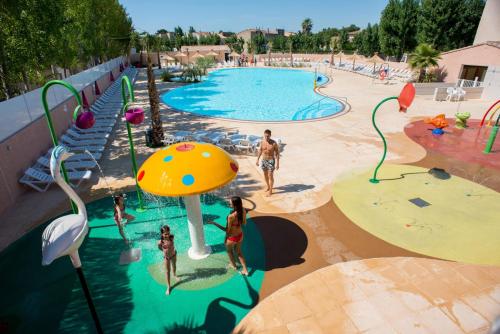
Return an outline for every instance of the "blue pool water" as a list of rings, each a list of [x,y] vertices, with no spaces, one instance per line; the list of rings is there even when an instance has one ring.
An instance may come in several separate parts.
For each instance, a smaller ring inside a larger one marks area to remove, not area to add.
[[[264,121],[280,121],[303,120],[325,117],[333,115],[342,111],[344,106],[340,102],[320,95],[314,92],[313,88],[314,72],[286,69],[237,68],[235,69],[223,69],[211,72],[203,82],[184,86],[170,91],[162,95],[162,101],[173,108],[205,116],[243,120]],[[319,75],[318,84],[324,84],[329,80],[326,76]]]

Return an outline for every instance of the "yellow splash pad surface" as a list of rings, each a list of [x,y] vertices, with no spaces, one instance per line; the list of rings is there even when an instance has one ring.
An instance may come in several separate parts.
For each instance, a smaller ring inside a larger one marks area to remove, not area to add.
[[[407,165],[396,165],[386,164],[380,169],[378,177],[381,181],[377,184],[373,184],[368,181],[372,177],[373,169],[344,175],[333,187],[333,199],[342,212],[355,224],[377,237],[402,248],[422,254],[443,259],[480,264],[500,265],[500,193],[478,184],[453,175],[447,179],[439,179],[427,173],[428,169]],[[409,200],[414,200],[418,206]]]

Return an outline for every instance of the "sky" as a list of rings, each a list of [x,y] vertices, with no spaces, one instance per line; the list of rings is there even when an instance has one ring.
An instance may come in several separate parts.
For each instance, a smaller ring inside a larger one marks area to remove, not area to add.
[[[313,31],[317,32],[326,27],[340,27],[355,24],[363,29],[369,23],[375,23],[379,22],[380,14],[388,0],[310,0],[306,1],[288,0],[250,0],[246,1],[224,0],[118,0],[126,9],[132,20],[136,30],[153,33],[162,28],[172,32],[175,26],[181,26],[185,31],[192,25],[196,31],[227,31],[238,32],[245,29],[257,27],[267,29],[283,28],[287,31],[298,31],[304,18],[309,17],[313,22]]]

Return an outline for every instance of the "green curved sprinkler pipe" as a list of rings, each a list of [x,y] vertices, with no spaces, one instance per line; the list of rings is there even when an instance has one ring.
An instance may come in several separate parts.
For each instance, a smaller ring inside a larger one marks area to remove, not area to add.
[[[500,117],[500,113],[495,123],[495,124],[492,129],[486,146],[483,152],[483,153],[488,154],[490,153],[496,138],[497,134],[499,130]]]
[[[137,182],[137,171],[138,171],[135,153],[130,124],[125,120],[127,129],[131,157],[134,177],[136,185],[136,190],[139,202],[139,208],[135,211],[141,212],[145,210],[144,208],[141,188],[140,187]],[[129,77],[123,74],[121,81],[121,90],[122,100],[123,104],[121,113],[124,117],[125,109],[127,108],[128,104],[134,102],[135,100],[134,92]],[[129,95],[127,96],[127,90]]]
[[[390,100],[396,100],[399,98],[395,96],[392,97],[386,98],[379,103],[374,109],[372,115],[372,123],[375,129],[379,135],[382,139],[384,148],[383,155],[380,161],[376,167],[374,171],[373,176],[369,181],[376,184],[380,182],[377,178],[377,174],[379,169],[383,163],[385,159],[387,151],[387,145],[386,140],[382,133],[377,126],[375,122],[375,116],[378,109],[382,104]]]
[[[80,96],[74,87],[70,84],[64,81],[60,80],[52,80],[43,85],[41,96],[42,100],[42,104],[44,109],[50,133],[54,147],[58,146],[58,141],[53,124],[51,117],[49,108],[47,100],[47,92],[50,87],[54,85],[61,85],[68,89],[72,93],[76,99],[78,104],[77,108],[82,108],[82,102]],[[69,184],[69,180],[63,161],[61,167],[62,172],[65,182]],[[73,201],[70,201],[72,210],[75,214],[79,213],[76,205]]]

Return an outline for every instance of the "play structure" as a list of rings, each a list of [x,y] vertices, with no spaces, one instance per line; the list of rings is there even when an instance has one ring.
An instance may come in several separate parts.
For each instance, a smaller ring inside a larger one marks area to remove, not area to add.
[[[448,122],[447,122],[444,114],[440,114],[433,118],[428,118],[423,121],[427,124],[430,124],[434,126],[434,129],[432,130],[432,134],[436,135],[440,135],[444,134],[443,128],[444,128],[448,126]]]
[[[88,226],[87,211],[83,202],[63,178],[61,174],[62,166],[63,161],[71,156],[67,148],[63,146],[56,146],[52,152],[50,164],[50,168],[51,174],[55,181],[75,204],[77,208],[77,212],[60,217],[51,222],[45,229],[42,236],[42,265],[48,266],[56,259],[63,256],[70,256],[71,261],[77,273],[96,327],[97,333],[103,333],[85,278],[83,272],[78,250],[83,242],[89,230]]]
[[[187,253],[191,259],[202,259],[210,255],[211,251],[210,247],[206,245],[205,240],[201,208],[200,195],[224,186],[233,180],[236,176],[239,168],[237,163],[226,151],[212,144],[191,142],[170,145],[167,149],[157,151],[148,158],[139,169],[137,180],[141,189],[154,195],[170,197],[183,197],[186,207],[191,246]]]
[[[41,95],[42,103],[47,121],[49,130],[54,147],[54,148],[58,146],[58,139],[53,124],[47,100],[47,92],[50,87],[56,85],[61,85],[69,90],[73,95],[77,101],[77,105],[74,111],[73,116],[76,126],[83,129],[87,129],[93,126],[95,122],[93,113],[89,111],[86,111],[80,114],[83,110],[82,100],[80,95],[72,85],[62,80],[51,80],[43,86]],[[63,177],[66,183],[69,183],[68,175],[63,162],[61,162],[61,169]],[[75,214],[78,212],[77,207],[74,202],[71,201],[71,205],[72,209]]]
[[[459,129],[463,129],[467,128],[467,121],[471,116],[472,115],[468,112],[457,112],[455,115],[456,118],[455,123],[455,128]]]
[[[490,135],[483,153],[487,154],[491,153],[492,148],[499,130],[500,122],[500,114],[499,114],[495,123],[490,133]]]
[[[496,106],[497,106],[495,110],[490,118],[490,123],[493,116],[500,108],[500,100],[498,100],[493,104],[491,105],[485,113],[481,121],[480,125],[481,127],[484,125],[486,118],[491,110]]]
[[[372,123],[375,129],[381,138],[382,139],[384,148],[382,157],[375,169],[372,177],[369,181],[374,184],[379,183],[380,179],[377,179],[377,174],[379,169],[383,163],[385,159],[387,152],[387,145],[386,140],[382,133],[377,126],[375,122],[375,116],[377,111],[382,104],[388,101],[393,100],[397,100],[399,105],[399,112],[404,112],[408,109],[412,102],[415,96],[415,88],[412,83],[407,83],[404,87],[399,96],[395,96],[387,98],[381,101],[374,109],[372,113]]]
[[[137,165],[131,129],[130,124],[138,125],[142,123],[144,119],[144,110],[138,106],[134,106],[135,98],[133,88],[129,78],[125,74],[121,80],[122,109],[121,110],[122,116],[124,113],[127,130],[130,153],[132,164],[132,169],[136,185],[136,190],[139,202],[139,207],[135,210],[140,211],[144,210],[143,200],[141,190],[137,181]]]

